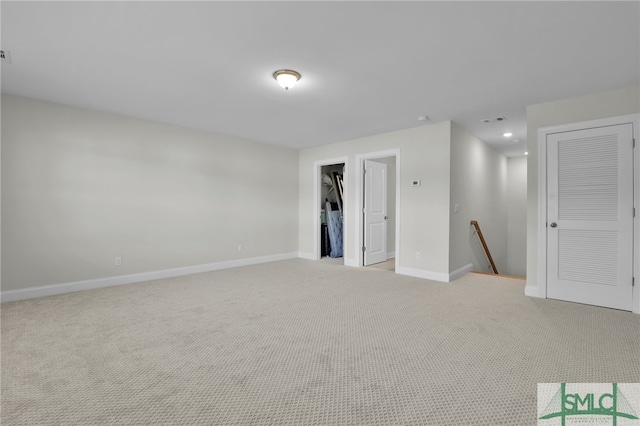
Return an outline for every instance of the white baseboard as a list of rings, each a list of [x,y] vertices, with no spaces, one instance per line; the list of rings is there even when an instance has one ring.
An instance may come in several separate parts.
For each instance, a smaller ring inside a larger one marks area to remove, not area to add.
[[[297,257],[302,259],[313,260],[318,260],[313,253],[303,252],[298,252]],[[349,266],[356,267],[360,266],[357,259],[351,259],[344,257],[343,256],[344,264],[345,266]]]
[[[103,278],[80,281],[48,285],[16,290],[9,290],[0,292],[0,302],[7,302],[34,298],[100,288],[128,284],[200,273],[277,261],[298,258],[298,253],[283,253],[281,254],[234,260],[155,271]]]
[[[300,258],[310,260],[317,260],[314,253],[302,252],[298,252],[298,253],[297,257]]]
[[[442,282],[450,282],[460,277],[469,272],[473,269],[473,264],[468,264],[464,266],[453,271],[448,274],[416,269],[411,268],[401,267],[397,268],[396,273],[403,275],[406,275],[414,277],[427,279]]]
[[[400,267],[395,270],[397,274],[405,275],[413,277],[426,279],[436,281],[445,282],[449,282],[449,274],[445,273],[439,273],[430,271],[411,268],[404,267]]]
[[[526,296],[540,298],[539,289],[537,286],[526,285],[525,287],[525,291],[524,292]]]
[[[470,263],[449,273],[449,281],[452,281],[464,275],[469,272],[473,269],[473,264]]]
[[[360,267],[363,266],[358,264],[358,259],[356,259],[344,258],[344,264],[345,266],[354,267]]]

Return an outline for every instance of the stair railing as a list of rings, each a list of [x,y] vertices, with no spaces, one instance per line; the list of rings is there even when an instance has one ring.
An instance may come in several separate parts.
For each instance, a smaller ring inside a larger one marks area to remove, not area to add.
[[[475,232],[478,236],[483,248],[486,255],[489,261],[494,274],[499,274],[490,252],[483,235],[479,225],[477,221],[473,220],[472,219],[471,224],[475,229]]]

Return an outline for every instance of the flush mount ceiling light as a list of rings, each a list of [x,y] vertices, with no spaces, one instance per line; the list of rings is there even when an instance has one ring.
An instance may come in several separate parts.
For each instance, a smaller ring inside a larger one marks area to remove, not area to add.
[[[299,73],[295,71],[287,69],[280,69],[282,70],[275,71],[273,75],[274,79],[278,82],[278,84],[286,90],[294,86],[301,77]]]
[[[505,137],[511,137],[512,135],[512,133],[511,132],[507,132],[502,135]]]

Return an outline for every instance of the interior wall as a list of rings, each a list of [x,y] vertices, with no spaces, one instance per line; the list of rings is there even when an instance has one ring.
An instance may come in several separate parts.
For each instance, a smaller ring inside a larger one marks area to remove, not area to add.
[[[451,147],[451,184],[450,225],[451,241],[449,249],[450,262],[449,269],[453,272],[471,263],[476,271],[492,271],[481,244],[470,225],[470,220],[477,220],[498,270],[501,274],[506,269],[507,259],[507,206],[506,193],[507,171],[507,157],[458,126],[454,124],[452,128]],[[455,205],[459,205],[460,211],[455,213]]]
[[[507,158],[507,265],[504,273],[510,275],[526,277],[526,256],[527,210],[527,156]]]
[[[449,242],[448,227],[450,143],[450,121],[434,124],[317,147],[304,149],[299,152],[300,191],[299,196],[299,246],[302,257],[313,258],[314,246],[314,188],[314,163],[334,158],[347,157],[350,164],[347,168],[349,175],[345,180],[348,191],[347,201],[350,213],[356,211],[356,196],[361,179],[355,177],[358,170],[355,162],[356,155],[360,155],[396,149],[400,150],[400,157],[397,164],[401,176],[399,200],[400,229],[396,230],[396,238],[400,239],[400,253],[396,253],[400,260],[400,267],[396,272],[434,278],[448,277],[448,264]],[[358,232],[354,215],[346,216],[345,261],[347,265],[358,266]],[[422,186],[411,187],[411,180],[422,179]]]
[[[11,96],[2,94],[2,290],[10,290],[271,255],[298,252],[298,151],[157,123]],[[122,266],[114,266],[115,256],[122,257]]]
[[[527,282],[526,293],[536,297],[539,293],[538,286],[544,284],[544,277],[540,277],[538,273],[538,151],[538,129],[551,126],[625,115],[640,113],[640,84],[584,96],[527,106],[527,141],[528,145],[527,188]]]

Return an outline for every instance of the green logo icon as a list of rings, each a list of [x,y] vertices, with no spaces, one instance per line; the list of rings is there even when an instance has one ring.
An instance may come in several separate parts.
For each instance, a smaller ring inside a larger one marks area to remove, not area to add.
[[[628,400],[620,390],[617,383],[612,383],[611,392],[583,392],[567,393],[566,387],[566,383],[561,383],[557,391],[546,407],[539,419],[544,420],[555,418],[560,418],[562,426],[565,426],[567,417],[574,416],[610,416],[614,426],[616,426],[618,418],[624,418],[634,420],[639,419]]]

